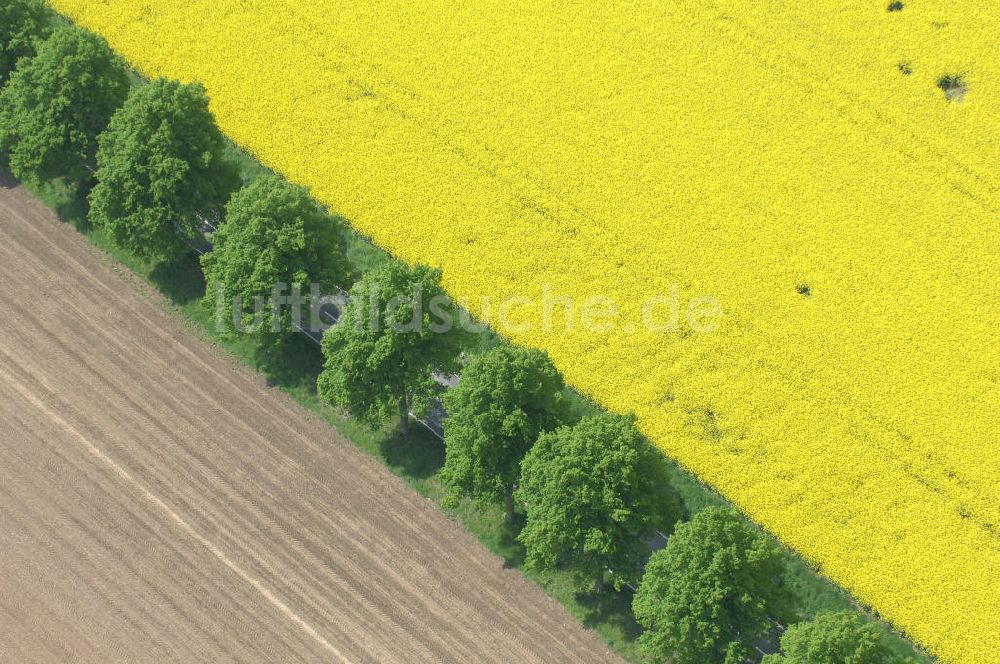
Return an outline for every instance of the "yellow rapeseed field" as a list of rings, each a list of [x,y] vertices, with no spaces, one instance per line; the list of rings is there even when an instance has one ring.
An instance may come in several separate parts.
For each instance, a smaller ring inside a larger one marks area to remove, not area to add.
[[[142,72],[204,82],[221,125],[232,138],[342,214],[377,243],[404,259],[442,266],[448,291],[490,320],[507,298],[516,297],[500,330],[515,341],[547,350],[572,384],[613,410],[637,412],[642,428],[658,445],[859,598],[949,663],[1000,663],[1000,56],[1000,4],[982,0],[909,0],[892,12],[886,0],[742,0],[601,2],[396,0],[346,3],[293,0],[53,0],[56,9],[103,35]],[[577,305],[594,296],[610,297],[619,309],[610,330],[563,322],[569,303],[544,306],[545,298],[572,298]],[[723,310],[714,332],[687,318],[688,305],[710,314],[713,301]],[[680,325],[648,328],[642,314],[668,321],[680,301]],[[953,80],[949,96],[937,84],[945,76],[960,77],[965,97]]]

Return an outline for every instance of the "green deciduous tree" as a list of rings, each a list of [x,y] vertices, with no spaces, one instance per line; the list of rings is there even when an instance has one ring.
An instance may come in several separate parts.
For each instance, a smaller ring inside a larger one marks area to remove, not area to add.
[[[648,540],[658,531],[669,532],[680,514],[679,501],[670,484],[667,462],[664,456],[647,442],[636,429],[633,418],[608,413],[582,419],[575,427],[564,427],[542,435],[524,458],[516,497],[526,508],[527,522],[518,539],[525,545],[528,566],[542,569],[565,566],[583,580],[596,580],[598,591],[603,590],[606,569],[612,570],[612,580],[618,588],[622,582],[636,582],[642,562],[649,553]]]
[[[394,415],[399,415],[404,433],[408,430],[408,411],[411,406],[416,413],[426,408],[436,392],[433,371],[452,372],[459,368],[459,357],[466,335],[458,325],[459,311],[440,286],[440,271],[419,265],[411,269],[394,262],[368,273],[352,288],[350,301],[337,325],[326,332],[323,339],[325,366],[318,380],[319,395],[328,402],[344,408],[351,414],[372,426],[380,426]]]
[[[50,12],[42,0],[3,0],[0,4],[0,85],[4,82],[14,69],[19,58],[35,56],[37,43],[52,34],[49,25]]]
[[[454,495],[467,494],[481,501],[505,500],[507,521],[512,523],[514,514],[513,492],[520,473],[521,460],[543,431],[550,430],[563,423],[566,409],[563,400],[564,381],[546,355],[540,351],[500,345],[473,359],[463,370],[460,384],[445,394],[444,403],[449,416],[445,421],[446,462],[440,479]]]
[[[94,165],[98,136],[107,126],[113,113],[125,100],[130,85],[124,62],[110,50],[104,40],[86,31],[62,27],[39,45],[36,57],[21,60],[0,95],[0,152],[8,153],[11,171],[20,179],[46,180],[61,176],[80,184]]]
[[[791,615],[791,597],[783,585],[784,563],[780,550],[763,534],[757,531],[732,510],[712,507],[699,512],[690,522],[679,525],[665,548],[655,553],[649,561],[633,602],[633,610],[638,622],[646,628],[639,641],[640,648],[651,657],[665,661],[672,657],[677,664],[741,664],[751,645],[770,627],[769,618],[785,619]]]
[[[108,230],[116,244],[143,258],[173,260],[190,250],[181,236],[193,239],[200,237],[199,217],[218,225],[225,204],[240,184],[240,177],[236,166],[224,158],[224,140],[208,107],[208,99],[201,85],[158,79],[134,90],[112,118],[109,127],[99,138],[97,183],[90,195],[90,219],[93,224]]]
[[[343,248],[340,224],[313,201],[304,188],[290,184],[276,176],[263,176],[237,193],[228,204],[224,223],[212,237],[213,249],[201,257],[206,279],[206,304],[214,307],[225,332],[249,334],[264,350],[273,351],[292,330],[293,317],[297,316],[304,324],[310,322],[312,285],[316,284],[318,293],[327,295],[348,282],[350,274]]]
[[[914,660],[896,656],[881,644],[881,630],[874,624],[864,621],[855,611],[821,614],[811,621],[791,626],[781,638],[781,653],[765,657],[761,664],[905,664]]]

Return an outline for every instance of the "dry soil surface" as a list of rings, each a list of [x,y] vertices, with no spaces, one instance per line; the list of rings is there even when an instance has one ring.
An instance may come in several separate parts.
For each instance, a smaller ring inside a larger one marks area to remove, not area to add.
[[[413,662],[498,663],[619,661],[559,605],[496,558],[436,508],[322,422],[199,339],[145,287],[98,252],[21,188],[0,185],[0,662]]]

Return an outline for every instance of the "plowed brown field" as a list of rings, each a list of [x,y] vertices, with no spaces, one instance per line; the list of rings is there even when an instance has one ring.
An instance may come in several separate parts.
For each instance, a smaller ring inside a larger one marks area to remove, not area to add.
[[[0,186],[0,662],[414,662],[497,663],[617,661],[599,638],[583,629],[563,608],[489,552],[431,504],[306,411],[187,332],[151,291],[107,260],[24,191]]]

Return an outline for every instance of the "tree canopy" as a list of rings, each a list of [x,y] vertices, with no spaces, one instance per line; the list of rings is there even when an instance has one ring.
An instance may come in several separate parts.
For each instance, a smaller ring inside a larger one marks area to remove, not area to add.
[[[0,94],[0,152],[8,154],[11,171],[20,179],[46,180],[61,176],[75,182],[82,181],[93,167],[98,135],[107,127],[113,113],[125,100],[130,86],[124,62],[112,52],[104,40],[88,32],[73,28],[60,28],[38,46],[37,56],[29,59],[22,59]]]
[[[679,499],[670,484],[667,462],[663,454],[648,443],[637,430],[633,418],[608,413],[582,419],[576,426],[565,426],[541,436],[522,462],[520,483],[515,496],[526,508],[527,522],[518,539],[525,545],[528,566],[542,569],[564,566],[583,579],[596,580],[598,590],[602,589],[606,570],[610,569],[616,586],[637,581],[641,564],[649,552],[648,540],[659,530],[668,534],[680,515]]]
[[[881,630],[874,624],[863,620],[855,611],[820,614],[811,621],[790,626],[781,639],[781,654],[769,655],[763,659],[762,664],[904,664],[914,660],[896,656],[881,644]]]
[[[0,5],[0,85],[4,82],[14,69],[19,58],[35,56],[37,43],[52,34],[49,25],[50,12],[42,0],[4,0]]]
[[[307,191],[276,176],[267,175],[257,179],[234,195],[226,209],[225,221],[212,236],[213,250],[201,257],[206,279],[206,304],[215,308],[226,333],[243,333],[254,337],[261,346],[274,348],[292,329],[293,316],[298,316],[302,325],[309,324],[313,283],[320,295],[328,295],[348,283],[350,272],[343,248],[340,222],[330,216],[312,200]],[[301,297],[297,304],[288,298],[294,293]],[[273,296],[283,299],[274,302]]]
[[[114,115],[107,130],[99,138],[97,184],[90,194],[90,219],[93,224],[107,229],[115,243],[141,257],[171,260],[190,250],[181,236],[193,239],[201,236],[199,217],[217,225],[227,201],[240,184],[240,176],[236,166],[224,158],[225,142],[208,107],[208,98],[200,85],[157,79],[132,91],[126,102]]]
[[[436,394],[433,371],[452,372],[459,369],[459,358],[465,339],[464,331],[458,326],[459,310],[441,289],[440,271],[421,265],[410,268],[393,261],[378,269],[369,272],[351,289],[351,298],[338,324],[325,333],[322,346],[326,362],[318,381],[319,395],[328,402],[344,408],[352,415],[372,426],[380,426],[397,414],[404,432],[408,430],[408,409],[421,412]]]
[[[764,534],[756,530],[732,510],[714,507],[701,511],[689,522],[679,525],[664,548],[651,556],[633,602],[633,610],[637,620],[646,630],[639,639],[640,648],[651,657],[666,660],[674,655],[676,664],[741,664],[751,646],[770,626],[769,618],[786,619],[792,612],[791,596],[783,586],[784,561],[780,551]]]
[[[446,460],[441,476],[442,481],[453,494],[467,494],[480,501],[505,500],[508,523],[513,519],[513,491],[520,474],[520,462],[542,432],[553,429],[564,422],[563,379],[543,352],[502,344],[476,357],[463,370],[460,383],[445,395],[444,404],[449,416],[445,421]]]

